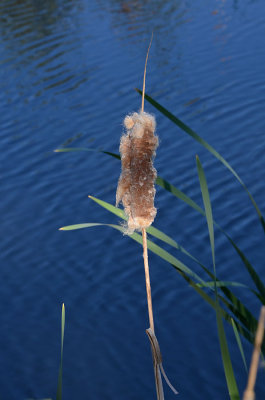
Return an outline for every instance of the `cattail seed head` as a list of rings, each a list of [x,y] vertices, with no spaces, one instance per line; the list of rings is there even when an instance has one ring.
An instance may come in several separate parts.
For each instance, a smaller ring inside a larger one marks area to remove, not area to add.
[[[158,137],[154,134],[156,125],[155,118],[151,115],[145,112],[140,111],[139,113],[134,113],[125,117],[124,124],[126,131],[121,137],[120,148],[122,167],[122,171],[119,179],[116,196],[116,206],[122,201],[125,212],[128,217],[128,233],[130,234],[137,230],[149,227],[154,220],[157,211],[154,205],[155,190],[154,183],[157,175],[153,164],[153,160],[158,143]]]

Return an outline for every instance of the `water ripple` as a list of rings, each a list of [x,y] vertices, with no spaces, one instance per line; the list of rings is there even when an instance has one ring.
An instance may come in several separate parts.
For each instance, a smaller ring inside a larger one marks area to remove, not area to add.
[[[65,396],[69,398],[111,398],[123,399],[148,398],[154,394],[153,375],[149,342],[145,333],[148,322],[141,246],[107,227],[67,232],[57,231],[60,226],[82,222],[120,223],[118,219],[87,199],[90,193],[114,204],[120,165],[117,160],[95,152],[54,154],[53,150],[61,146],[91,147],[117,152],[124,115],[140,108],[140,97],[133,88],[141,86],[146,49],[153,29],[154,35],[147,72],[147,91],[221,152],[240,174],[263,209],[264,195],[265,148],[263,115],[264,103],[264,26],[259,1],[223,2],[204,4],[187,1],[109,1],[59,0],[35,1],[1,0],[0,5],[0,92],[1,188],[3,194],[1,204],[2,226],[0,279],[3,283],[0,299],[0,338],[2,343],[0,371],[0,397],[7,399],[51,397],[55,390],[59,356],[60,310],[62,301],[66,302],[67,318],[64,373]],[[215,316],[175,269],[150,252],[150,266],[156,327],[167,372],[185,399],[225,397],[222,365],[220,361]],[[155,110],[146,102],[145,108],[156,115],[160,142],[155,163],[158,173],[203,206],[194,155],[199,155],[205,169],[215,218],[245,252],[259,272],[263,267],[263,243],[258,219],[243,189],[216,159]],[[212,268],[207,225],[203,217],[161,188],[157,188],[156,204],[159,210],[154,225],[175,239],[208,267]],[[249,277],[224,235],[216,231],[216,259],[218,277],[250,284]],[[244,386],[239,355],[234,352],[232,332],[227,330],[240,385]],[[201,275],[200,267],[172,248],[164,247]],[[251,309],[255,311],[257,303],[243,292]]]

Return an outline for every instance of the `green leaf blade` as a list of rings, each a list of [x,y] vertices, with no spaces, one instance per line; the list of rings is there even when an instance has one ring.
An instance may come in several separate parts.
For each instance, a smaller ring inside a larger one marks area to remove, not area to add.
[[[217,327],[220,346],[224,370],[228,389],[231,400],[235,400],[240,399],[237,384],[235,378],[231,360],[226,337],[222,318],[218,296],[216,275],[215,258],[214,232],[214,228],[212,210],[208,187],[204,171],[198,156],[196,158],[198,174],[199,178],[205,211],[208,228],[209,235],[211,248],[214,273],[215,300],[216,304],[216,311]]]
[[[62,378],[63,360],[63,351],[64,339],[65,321],[65,307],[63,303],[62,307],[61,322],[61,349],[60,364],[58,377],[57,392],[56,396],[56,400],[62,400]]]
[[[234,333],[240,352],[243,362],[246,372],[247,374],[248,372],[248,370],[245,356],[242,344],[239,333],[237,327],[233,318],[231,318],[231,322],[233,329]]]
[[[224,328],[220,311],[220,307],[218,304],[217,311],[217,322],[218,334],[221,351],[222,358],[226,380],[230,398],[232,400],[240,400],[239,392],[235,378],[228,347]]]

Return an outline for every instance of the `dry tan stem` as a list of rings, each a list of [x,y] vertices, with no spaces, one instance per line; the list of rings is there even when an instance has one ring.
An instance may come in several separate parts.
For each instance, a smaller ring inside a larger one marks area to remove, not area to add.
[[[150,327],[155,337],[154,323],[152,303],[151,289],[149,269],[148,259],[147,238],[146,229],[144,228],[142,229],[143,249],[143,253],[145,274],[146,288],[148,308],[149,320]],[[154,370],[155,380],[156,386],[157,400],[164,400],[164,395],[162,381],[159,366],[155,359],[155,353],[153,349],[151,345],[154,366]],[[152,34],[146,57],[143,82],[142,98],[141,111],[144,112],[145,85],[146,77],[146,70],[149,52],[152,43],[153,35],[153,31]]]
[[[144,73],[143,82],[142,99],[141,110],[143,113],[144,109],[144,105],[145,91],[146,72],[147,64],[149,53],[150,48],[152,43],[153,37],[153,31],[152,34],[151,38],[147,52],[145,63]]]
[[[143,227],[142,231],[143,245],[143,252],[144,264],[145,274],[146,288],[147,296],[148,310],[150,327],[154,333],[154,325],[153,312],[152,305],[151,288],[150,279],[149,268],[148,259],[147,240],[147,236],[146,231]]]
[[[248,382],[247,387],[244,393],[243,400],[253,400],[255,399],[255,395],[254,388],[256,380],[258,365],[261,347],[263,339],[264,334],[265,320],[265,306],[262,306],[257,330],[255,339],[255,343],[252,356],[251,364],[249,372]]]
[[[154,326],[152,303],[151,290],[148,259],[147,240],[147,236],[145,228],[142,229],[143,247],[144,266],[145,272],[146,289],[147,295],[148,311],[149,317],[149,321],[152,337],[155,337]],[[162,381],[160,372],[159,365],[155,357],[156,353],[154,350],[151,341],[151,347],[153,359],[154,372],[157,396],[157,400],[164,400],[164,394]],[[150,335],[148,335],[148,336],[150,340]]]
[[[144,228],[142,229],[143,249],[144,266],[145,272],[146,290],[148,307],[149,321],[150,327],[155,334],[154,325],[153,313],[152,304],[151,287],[150,280],[149,267],[148,260],[147,239],[146,229]],[[149,52],[152,43],[153,35],[153,31],[152,34],[151,38],[147,52],[145,63],[143,82],[142,97],[142,103],[141,107],[142,113],[144,110],[144,101],[145,91],[146,71]]]

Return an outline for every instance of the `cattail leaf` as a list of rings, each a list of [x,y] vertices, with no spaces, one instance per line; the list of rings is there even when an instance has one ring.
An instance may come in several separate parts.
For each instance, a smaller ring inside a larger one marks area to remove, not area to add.
[[[253,292],[265,305],[265,286],[259,277],[257,273],[252,265],[243,252],[226,232],[222,227],[213,220],[214,225],[224,234],[237,253],[241,259],[244,265],[251,277],[259,292],[259,294]],[[205,216],[205,213],[203,209],[187,195],[165,180],[158,176],[156,182],[160,186],[181,200],[194,209],[202,215]]]
[[[216,312],[217,314],[217,322],[219,341],[220,344],[223,363],[226,379],[228,389],[230,398],[232,400],[240,400],[239,392],[235,378],[228,347],[224,328],[219,304],[218,303]]]
[[[246,372],[248,372],[248,370],[245,356],[242,344],[239,333],[237,329],[237,327],[233,318],[231,318],[231,322],[233,329],[234,333],[238,346],[243,362]]]
[[[227,286],[220,286],[222,291],[229,300],[228,302],[224,297],[219,294],[218,295],[219,300],[223,302],[227,307],[234,315],[235,317],[239,319],[242,324],[250,331],[252,335],[250,341],[253,342],[255,334],[257,327],[257,320],[253,315],[247,308],[233,293]],[[215,275],[205,267],[201,263],[200,265],[209,276],[213,279],[215,279]],[[216,276],[216,282],[218,288],[219,281]],[[265,344],[264,342],[263,350],[265,351]],[[248,290],[253,291],[252,289],[248,288]],[[198,288],[201,284],[197,284]],[[258,298],[258,294],[256,293],[256,294]]]
[[[62,307],[61,322],[61,351],[60,364],[58,378],[57,392],[56,396],[56,400],[62,400],[62,377],[63,359],[63,350],[64,338],[65,320],[65,307],[63,303]]]
[[[175,116],[171,113],[165,108],[149,96],[150,95],[145,94],[145,99],[156,108],[164,115],[185,132],[189,135],[206,149],[218,159],[235,177],[242,186],[248,195],[257,213],[264,231],[265,233],[265,221],[259,208],[253,197],[245,184],[236,172],[228,162],[207,142],[203,139],[194,131]],[[142,91],[138,89],[135,90],[142,96]]]
[[[168,244],[182,252],[192,259],[196,262],[198,263],[200,262],[174,240],[170,237],[158,229],[153,226],[150,226],[150,227],[146,229],[147,233],[155,237]],[[106,202],[96,198],[92,196],[89,196],[90,199],[94,201],[98,204],[119,217],[125,220],[127,219],[126,215],[125,215],[124,211]],[[79,229],[83,227],[81,225],[80,228],[76,228],[74,229]],[[61,230],[65,230],[66,229],[60,228]],[[83,226],[84,228],[87,226]]]
[[[231,360],[225,332],[222,319],[221,310],[218,297],[216,275],[215,256],[214,233],[214,229],[212,211],[211,203],[206,178],[201,164],[198,155],[196,158],[198,173],[203,200],[208,228],[211,247],[214,272],[215,301],[216,303],[216,314],[218,334],[222,358],[225,375],[230,398],[232,400],[240,399],[237,384],[235,378]]]
[[[213,264],[215,277],[216,277],[215,265],[214,236],[214,232],[212,210],[211,205],[208,188],[204,172],[198,156],[196,158],[198,172],[203,200],[204,205],[205,209],[206,217],[208,228],[211,247]]]
[[[194,282],[187,276],[185,276],[180,270],[179,272],[182,276],[195,291],[216,311],[217,310],[216,305],[216,301],[213,299],[207,294]],[[237,321],[235,321],[237,328],[241,335],[245,337],[250,343],[254,343],[254,338],[255,336],[250,333],[247,328],[245,328],[242,324]],[[231,318],[230,314],[221,307],[219,305],[220,311],[221,309],[221,314],[224,319],[231,324]],[[218,297],[227,305],[227,301],[219,296]]]
[[[151,241],[147,239],[148,248],[163,259],[171,264],[176,268],[179,269],[188,275],[192,277],[201,283],[206,283],[200,277],[183,263],[175,257]],[[124,233],[124,228],[120,226],[112,224],[90,223],[86,223],[84,224],[72,225],[66,226],[60,229],[65,231],[79,229],[96,226],[108,226],[113,228],[123,233]],[[134,233],[129,237],[142,244],[142,236],[136,233]]]
[[[177,249],[199,264],[200,265],[207,271],[207,268],[203,266],[200,262],[181,246],[174,240],[172,238],[165,234],[163,232],[152,226],[146,229],[147,233],[155,237]],[[120,209],[102,200],[96,198],[92,196],[89,196],[90,199],[94,201],[98,204],[119,217],[126,220],[127,218],[123,210]],[[83,228],[90,227],[89,224],[81,224],[77,225],[73,225],[66,227],[60,228],[60,230],[68,230],[79,229]]]
[[[254,343],[255,334],[257,329],[257,325],[258,323],[256,319],[253,315],[247,308],[233,293],[229,288],[221,285],[221,290],[225,293],[226,297],[231,301],[229,301],[218,293],[218,298],[221,302],[225,304],[226,306],[233,314],[246,328],[249,332],[247,336],[249,341],[252,343]],[[261,350],[265,352],[265,341]],[[239,330],[241,334],[246,337],[246,334],[241,332],[241,330]],[[218,287],[218,278],[216,281]],[[209,275],[214,278],[213,274]],[[228,320],[229,324],[232,322]],[[195,284],[198,286],[200,284]]]
[[[127,218],[124,211],[121,209],[112,205],[109,203],[99,199],[93,196],[88,196],[89,198],[98,204],[102,207],[106,209],[115,215],[125,220],[127,220]]]
[[[163,232],[153,226],[151,226],[146,230],[148,234],[149,234],[166,243],[180,251],[198,264],[202,266],[198,259],[193,256],[182,246],[169,236],[167,235]],[[207,269],[206,267],[203,268]]]
[[[227,288],[223,287],[222,290],[230,301],[227,305],[234,315],[237,318],[246,326],[247,326],[249,331],[251,332],[253,336],[253,341],[257,327],[257,323],[258,324],[256,319],[243,303]],[[265,351],[265,344],[264,342],[263,350]]]
[[[57,153],[70,152],[81,152],[83,151],[88,152],[93,151],[91,152],[96,151],[97,151],[96,149],[84,148],[85,147],[74,148],[67,147],[63,148],[56,149],[53,151]]]
[[[183,263],[175,257],[170,254],[170,253],[163,249],[161,247],[149,240],[147,240],[148,248],[151,251],[156,254],[163,259],[174,266],[175,268],[180,270],[184,272],[188,275],[195,279],[199,282],[201,283],[205,283],[203,279],[202,279],[194,272]],[[137,235],[133,237],[133,239],[142,244],[142,238],[139,234],[134,234]]]
[[[237,318],[243,323],[247,326],[251,333],[255,334],[257,326],[257,321],[249,311],[232,292],[227,289],[227,287],[222,286],[221,288],[224,293],[227,297],[233,304],[228,303],[227,305]],[[206,214],[208,226],[210,226],[209,232],[211,231],[212,238],[211,243],[213,257],[214,269],[215,267],[214,251],[213,228],[213,219],[212,215],[209,195],[205,176],[201,165],[199,159],[197,159],[198,169],[199,170],[200,182],[202,186],[202,190],[206,207],[211,210]],[[259,299],[263,300],[262,296],[264,293],[264,286],[262,282],[252,266],[243,253],[237,246],[229,236],[224,232],[224,233],[239,255],[253,280],[261,294],[261,296],[254,291],[252,291]],[[215,278],[215,272],[214,275]]]
[[[197,284],[198,287],[204,287],[211,288],[215,286],[215,285],[218,287],[226,287],[230,286],[235,287],[241,287],[249,289],[248,286],[237,282],[223,281],[209,281],[211,282],[207,282],[204,284]]]
[[[254,342],[255,334],[257,327],[257,320],[249,310],[244,305],[233,293],[227,286],[219,285],[219,281],[216,277],[216,286],[220,288],[229,300],[228,302],[222,295],[218,294],[218,299],[223,302],[226,306],[233,314],[249,331],[248,340],[252,343]],[[215,278],[214,274],[212,273],[205,267],[200,263],[199,265],[203,268],[206,273],[213,279]],[[265,341],[261,349],[265,352]],[[199,287],[204,287],[200,283],[195,285]],[[255,292],[247,286],[246,288],[252,292]],[[214,288],[214,281],[210,286]],[[258,297],[258,293],[254,293],[257,297]],[[235,285],[240,285],[242,284],[235,283]],[[245,332],[243,334],[246,338]],[[229,324],[231,322],[228,320]],[[243,333],[240,331],[241,334]]]
[[[175,248],[182,252],[199,264],[201,263],[174,240],[170,237],[158,229],[153,226],[150,226],[150,227],[146,229],[147,233],[170,245]],[[94,201],[98,204],[119,217],[125,220],[127,219],[126,215],[125,215],[124,211],[102,200],[96,198],[92,196],[89,196],[90,199]],[[79,229],[83,227],[81,225],[80,228],[76,228],[74,229]],[[62,227],[61,230],[65,230]]]
[[[105,151],[98,149],[81,147],[77,148],[64,147],[66,148],[62,148],[56,149],[53,151],[57,153],[74,152],[96,152],[106,154],[111,156],[115,158],[120,160],[120,155],[111,152]]]
[[[95,223],[81,223],[83,224],[78,224],[70,225],[59,228],[59,230],[66,231],[68,231],[82,229],[97,226],[101,225],[103,224]]]
[[[254,283],[260,294],[259,298],[264,305],[265,303],[265,287],[262,281],[252,265],[244,254],[230,237],[226,234],[225,235],[236,251],[243,262]],[[257,295],[254,291],[253,293]]]

